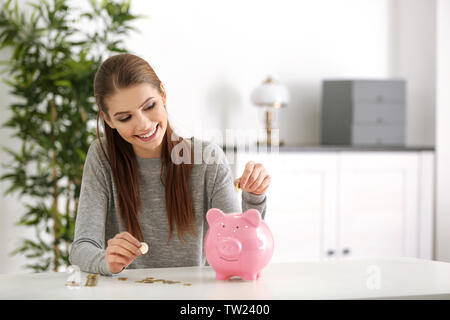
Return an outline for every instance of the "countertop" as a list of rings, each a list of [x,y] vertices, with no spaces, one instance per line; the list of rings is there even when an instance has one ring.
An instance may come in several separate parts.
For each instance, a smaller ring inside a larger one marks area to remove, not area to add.
[[[210,267],[194,267],[143,269],[129,269],[111,277],[99,276],[97,285],[93,287],[85,286],[88,273],[80,272],[81,287],[65,286],[70,274],[61,272],[31,273],[26,274],[0,275],[0,299],[125,299],[216,300],[231,300],[331,299],[450,299],[450,263],[410,258],[397,258],[395,259],[346,259],[309,262],[271,263],[262,271],[261,278],[255,281],[245,281],[236,277],[226,281],[215,280],[215,271]],[[171,284],[162,282],[140,283],[135,282],[149,277],[180,282]],[[119,277],[128,279],[119,281]]]
[[[423,151],[434,152],[435,148],[432,146],[380,146],[371,145],[363,146],[365,145],[358,146],[336,145],[285,145],[268,147],[264,145],[259,146],[255,145],[249,146],[231,146],[220,146],[224,151],[228,152],[232,151],[237,152],[246,152],[250,151],[257,152],[259,151],[264,152],[278,152],[282,153],[297,152],[419,152]]]

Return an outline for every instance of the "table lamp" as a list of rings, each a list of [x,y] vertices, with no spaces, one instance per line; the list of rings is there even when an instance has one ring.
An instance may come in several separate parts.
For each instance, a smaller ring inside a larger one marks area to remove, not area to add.
[[[282,85],[269,76],[265,81],[252,92],[251,99],[256,106],[265,108],[265,124],[267,135],[267,139],[265,143],[269,146],[276,146],[284,144],[278,139],[272,139],[272,130],[278,128],[274,126],[274,116],[275,116],[278,108],[286,107],[290,99],[288,90]]]

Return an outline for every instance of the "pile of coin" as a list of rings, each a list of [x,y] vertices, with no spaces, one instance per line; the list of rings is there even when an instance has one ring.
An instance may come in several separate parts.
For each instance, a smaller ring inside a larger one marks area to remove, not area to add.
[[[85,286],[91,287],[95,287],[97,285],[98,279],[98,274],[88,274],[87,279]]]
[[[154,283],[155,281],[156,280],[152,277],[148,277],[144,279],[139,281],[134,281],[137,283]]]
[[[171,284],[182,283],[181,281],[177,281],[161,279],[156,279],[153,277],[148,277],[142,280],[136,281],[134,282],[138,283],[150,283],[161,282],[165,284]],[[193,284],[189,284],[185,283],[184,285],[191,285]]]
[[[156,279],[153,277],[148,277],[142,280],[136,281],[134,282],[138,283],[153,283],[160,282],[166,284],[173,284],[182,283],[181,281],[177,281],[161,279]],[[88,274],[87,277],[85,285],[87,287],[94,287],[96,286],[98,282],[99,276],[98,274]],[[66,286],[81,286],[78,284],[74,281],[67,283],[66,282]],[[129,279],[125,277],[118,277],[117,279],[120,281],[126,281]],[[183,283],[184,286],[192,286],[192,283]]]

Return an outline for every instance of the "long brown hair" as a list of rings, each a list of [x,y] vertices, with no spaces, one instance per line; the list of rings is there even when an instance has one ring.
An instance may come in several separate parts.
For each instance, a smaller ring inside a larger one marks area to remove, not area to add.
[[[97,71],[94,81],[94,91],[96,102],[99,108],[99,113],[97,117],[97,134],[101,148],[110,165],[116,185],[121,219],[129,232],[140,241],[144,241],[138,218],[138,214],[141,209],[141,204],[136,156],[131,144],[122,138],[116,129],[112,129],[103,119],[103,125],[109,158],[105,152],[100,136],[99,127],[100,109],[110,121],[105,99],[115,94],[120,89],[128,88],[141,83],[147,83],[153,86],[162,96],[161,82],[151,66],[144,59],[131,54],[125,53],[112,56],[104,61]],[[170,230],[169,241],[172,235],[175,223],[179,238],[183,238],[184,233],[190,230],[195,234],[194,220],[195,214],[192,206],[188,183],[193,161],[188,163],[174,164],[171,160],[172,149],[179,143],[187,143],[191,146],[190,142],[182,138],[175,142],[171,139],[173,131],[167,121],[167,128],[162,141],[161,164],[162,162],[160,179],[165,188],[166,211]],[[191,153],[191,160],[194,150],[190,147]],[[166,175],[165,182],[163,179],[164,171]]]

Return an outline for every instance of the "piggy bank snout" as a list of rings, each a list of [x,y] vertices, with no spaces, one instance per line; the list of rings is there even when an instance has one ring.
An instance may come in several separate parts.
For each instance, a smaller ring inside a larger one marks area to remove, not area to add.
[[[236,239],[230,238],[226,239],[222,239],[218,244],[218,250],[221,255],[227,258],[237,258],[242,250],[242,247],[241,242]]]

